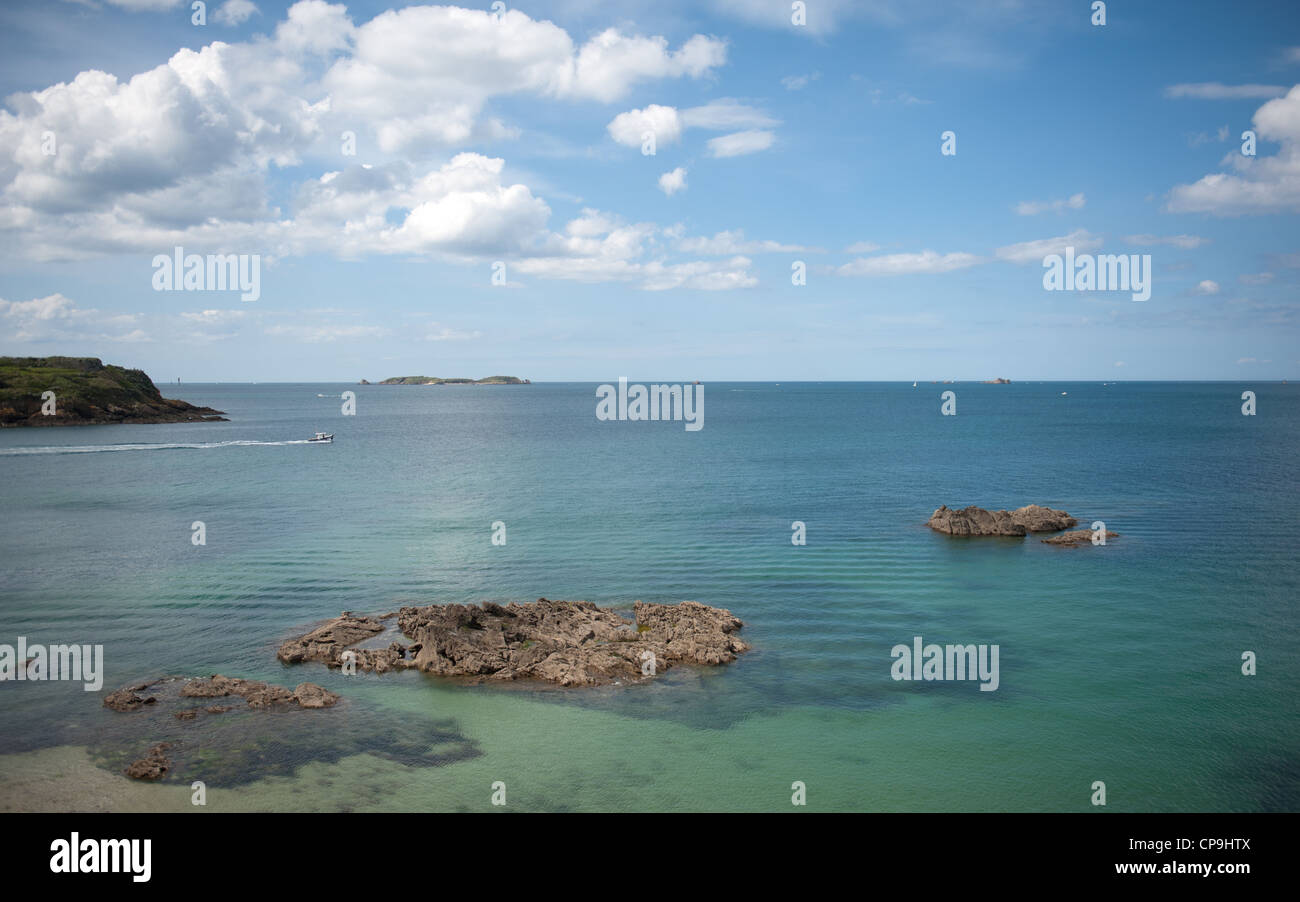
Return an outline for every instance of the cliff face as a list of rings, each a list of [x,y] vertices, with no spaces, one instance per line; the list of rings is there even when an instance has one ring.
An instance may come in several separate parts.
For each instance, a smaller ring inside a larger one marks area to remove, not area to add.
[[[104,364],[97,358],[47,357],[43,358],[0,357],[0,426],[46,426],[124,423],[164,423],[224,420],[220,411],[162,397],[160,391],[143,371]],[[45,392],[54,392],[51,416],[42,411],[51,407]]]

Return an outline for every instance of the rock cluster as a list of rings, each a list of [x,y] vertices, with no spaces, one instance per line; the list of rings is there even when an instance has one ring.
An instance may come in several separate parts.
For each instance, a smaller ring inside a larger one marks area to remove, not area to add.
[[[393,642],[383,648],[349,648],[383,631],[382,619],[354,616],[349,612],[281,645],[277,656],[285,663],[316,661],[340,668],[347,652],[358,670],[381,672],[410,667],[430,674],[497,680],[537,679],[565,686],[596,686],[620,680],[637,681],[680,663],[715,665],[731,662],[750,647],[733,633],[744,625],[728,611],[689,601],[674,605],[634,603],[634,622],[590,602],[540,600],[530,604],[436,605],[402,608],[396,614],[401,632],[412,641],[408,644]]]
[[[1030,532],[1051,532],[1069,528],[1077,525],[1077,520],[1064,511],[1032,504],[1009,512],[1005,510],[990,511],[976,506],[970,506],[959,510],[951,509],[944,505],[935,511],[927,524],[931,529],[951,535],[980,536],[1023,536]]]
[[[235,696],[244,699],[247,708],[263,709],[281,705],[296,705],[302,708],[324,708],[336,704],[341,697],[313,683],[301,683],[293,691],[260,681],[214,675],[210,677],[185,680],[178,693],[171,689],[169,701],[180,699],[211,699]],[[131,685],[108,694],[103,701],[104,706],[119,712],[132,712],[151,706],[159,706],[159,695],[141,695],[152,688],[174,683],[175,678],[165,678],[150,682]],[[144,756],[132,762],[125,770],[127,776],[137,779],[155,780],[163,778],[172,765],[166,754],[176,743],[162,742],[150,747]],[[196,707],[173,712],[173,716],[179,721],[195,721],[201,710],[213,715],[235,710],[238,705],[214,705],[201,709]]]
[[[1078,530],[1068,532],[1046,539],[1040,540],[1043,544],[1048,544],[1072,547],[1093,544],[1092,540],[1093,532],[1089,530]],[[1106,537],[1107,541],[1113,538],[1120,537],[1118,533],[1111,531],[1106,531]]]

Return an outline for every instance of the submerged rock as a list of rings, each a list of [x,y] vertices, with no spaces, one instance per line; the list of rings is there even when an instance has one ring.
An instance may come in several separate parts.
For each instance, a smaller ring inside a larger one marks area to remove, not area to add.
[[[313,683],[302,683],[293,691],[260,681],[214,675],[206,678],[165,678],[148,683],[133,685],[111,693],[103,701],[104,706],[120,712],[130,712],[148,705],[161,708],[193,698],[220,698],[232,696],[243,698],[246,703],[245,710],[294,705],[303,708],[323,708],[333,706],[341,697]],[[124,772],[129,776],[138,779],[154,780],[163,778],[172,766],[165,754],[174,743],[164,742],[152,746],[145,755],[131,763]],[[172,716],[183,723],[196,722],[202,712],[214,715],[234,710],[237,705],[211,705],[204,708],[191,707],[171,712]],[[166,704],[160,706],[158,696],[141,697],[138,693],[157,688],[158,694],[166,697]],[[178,692],[175,688],[176,682],[182,682]]]
[[[1030,532],[1045,532],[1056,531],[1077,525],[1077,520],[1064,511],[1033,504],[1009,512],[1005,510],[990,511],[976,506],[970,506],[959,510],[951,509],[944,505],[935,511],[927,524],[931,529],[951,535],[988,536],[1023,536]]]
[[[125,770],[126,775],[135,779],[154,780],[162,778],[168,772],[171,763],[165,753],[171,748],[172,743],[164,742],[153,746],[147,751],[145,756],[131,763]]]
[[[1041,543],[1072,547],[1082,545],[1090,545],[1094,544],[1092,540],[1093,532],[1089,530],[1076,530],[1041,540]],[[1107,542],[1113,538],[1117,538],[1120,534],[1108,530],[1105,534]]]
[[[586,601],[551,601],[544,598],[530,604],[436,605],[402,608],[398,613],[398,628],[413,641],[409,646],[396,641],[385,648],[350,648],[346,647],[383,629],[379,621],[346,613],[298,638],[287,640],[277,652],[283,662],[319,661],[335,668],[345,665],[345,654],[353,657],[357,670],[379,672],[406,667],[437,675],[497,680],[537,679],[568,686],[596,686],[620,680],[634,681],[653,676],[679,662],[712,666],[732,662],[750,646],[732,634],[744,624],[730,612],[689,601],[674,605],[634,603],[634,622]]]

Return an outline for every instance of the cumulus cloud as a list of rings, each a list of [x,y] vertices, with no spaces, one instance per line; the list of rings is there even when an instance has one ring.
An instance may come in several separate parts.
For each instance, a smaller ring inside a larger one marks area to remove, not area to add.
[[[1062,212],[1067,209],[1082,209],[1086,203],[1086,199],[1084,193],[1077,193],[1066,199],[1061,199],[1049,201],[1023,201],[1017,204],[1015,211],[1022,216],[1036,215],[1045,212]]]
[[[658,181],[658,186],[666,195],[670,196],[686,189],[687,185],[686,180],[686,170],[682,167],[678,167],[673,170],[662,174]]]
[[[1193,184],[1175,186],[1170,193],[1167,206],[1170,212],[1203,212],[1222,216],[1261,213],[1293,212],[1300,209],[1300,85],[1296,85],[1284,96],[1267,102],[1256,111],[1253,118],[1254,129],[1261,139],[1278,142],[1281,146],[1275,156],[1247,157],[1239,153],[1230,153],[1223,163],[1236,173],[1219,172],[1206,175]]]
[[[607,131],[616,142],[631,147],[640,147],[646,139],[647,134],[653,134],[656,146],[674,144],[680,139],[683,128],[682,119],[675,107],[656,105],[652,104],[643,109],[635,109],[619,114],[607,125]]]
[[[1220,293],[1220,285],[1216,282],[1212,280],[1202,280],[1193,290],[1192,294],[1208,296],[1211,295],[1216,295]]]
[[[73,259],[103,253],[166,251],[178,244],[198,253],[257,252],[266,258],[327,252],[342,257],[400,254],[464,261],[515,259],[560,278],[610,277],[656,286],[673,281],[713,287],[751,284],[747,261],[656,261],[655,226],[601,221],[585,213],[556,232],[548,205],[525,184],[506,177],[502,158],[465,151],[446,159],[444,146],[509,132],[509,127],[483,116],[490,98],[518,93],[557,100],[608,101],[651,79],[703,77],[725,62],[726,43],[699,34],[672,48],[666,39],[607,29],[579,45],[560,27],[513,10],[501,15],[451,7],[407,7],[355,24],[344,5],[302,0],[292,5],[268,38],[179,50],[167,62],[125,80],[91,69],[64,83],[10,97],[0,117],[0,254],[35,260]],[[686,112],[701,129],[771,120],[738,102],[722,100]],[[352,131],[359,145],[390,153],[381,162],[320,172],[319,159],[339,159],[340,134]],[[270,180],[291,167],[313,172],[288,190],[288,204],[272,205]],[[230,0],[222,9],[237,17],[245,0]]]
[[[724,131],[739,128],[771,128],[780,123],[764,111],[725,97],[702,106],[679,110],[674,107],[653,104],[641,109],[635,109],[619,114],[607,125],[607,131],[616,142],[631,147],[641,147],[647,133],[654,133],[656,145],[677,143],[686,127],[717,131]]]

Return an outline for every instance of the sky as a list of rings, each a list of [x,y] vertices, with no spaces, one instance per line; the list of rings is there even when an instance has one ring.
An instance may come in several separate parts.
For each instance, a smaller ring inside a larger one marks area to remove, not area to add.
[[[89,356],[146,370],[156,381],[375,381],[392,376],[518,376],[536,381],[687,380],[1273,380],[1300,376],[1300,3],[1109,2],[1102,13],[1091,0],[805,0],[625,0],[500,3],[468,7],[248,0],[5,0],[0,26],[0,354]],[[1135,301],[1131,291],[1046,290],[1045,258],[1149,254],[1150,299]],[[258,280],[257,299],[209,284],[158,291],[161,265],[182,255],[239,255]]]

